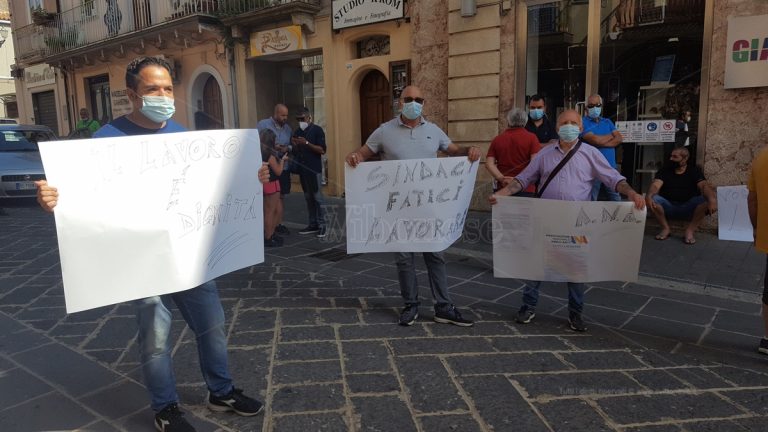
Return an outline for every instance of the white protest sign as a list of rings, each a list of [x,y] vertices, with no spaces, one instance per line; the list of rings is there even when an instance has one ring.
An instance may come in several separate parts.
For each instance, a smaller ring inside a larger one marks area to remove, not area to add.
[[[40,148],[49,184],[58,188],[60,197],[55,212],[67,312],[75,312],[130,300],[176,292],[192,288],[223,274],[264,261],[262,189],[257,177],[261,161],[259,137],[257,130],[221,130],[66,141],[40,142]]]
[[[492,209],[494,276],[500,278],[514,278],[543,281],[593,282],[601,281],[637,281],[646,215],[646,210],[636,210],[632,202],[581,202],[511,197],[501,197]]]
[[[748,190],[746,186],[742,185],[738,186],[721,186],[717,187],[718,212],[718,236],[720,240],[729,240],[750,242],[754,241],[753,230],[749,217],[747,202]]]
[[[384,252],[437,252],[446,249],[462,234],[464,223],[473,191],[478,163],[470,163],[466,157],[455,157],[374,162],[363,163],[354,168],[346,166],[345,177],[347,244],[347,253]]]

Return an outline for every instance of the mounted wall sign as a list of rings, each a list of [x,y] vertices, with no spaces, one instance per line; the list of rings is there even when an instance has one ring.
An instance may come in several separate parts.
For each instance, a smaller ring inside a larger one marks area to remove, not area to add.
[[[404,17],[404,6],[405,0],[334,0],[332,3],[332,28],[335,30],[352,27],[399,19]]]
[[[274,54],[284,53],[304,49],[306,45],[300,25],[291,25],[270,30],[257,32],[251,34],[250,43],[250,57],[256,57]]]
[[[725,68],[724,88],[768,87],[768,15],[756,15],[758,16],[728,17],[728,23]]]

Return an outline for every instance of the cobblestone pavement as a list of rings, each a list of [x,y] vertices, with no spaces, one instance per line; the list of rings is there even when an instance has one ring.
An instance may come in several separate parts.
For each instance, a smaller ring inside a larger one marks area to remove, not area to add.
[[[567,329],[565,287],[553,283],[545,286],[535,322],[521,327],[510,320],[520,303],[520,282],[493,278],[487,263],[464,255],[449,255],[449,280],[455,301],[478,323],[471,329],[433,323],[428,289],[418,323],[408,329],[394,324],[401,304],[393,259],[387,254],[346,255],[336,231],[325,242],[291,233],[284,248],[267,249],[267,262],[217,279],[228,319],[231,369],[238,386],[266,401],[265,414],[251,418],[209,412],[204,406],[205,388],[199,373],[194,339],[177,313],[174,321],[175,364],[182,404],[199,431],[634,431],[717,431],[768,430],[768,359],[754,352],[761,330],[757,297],[744,301],[632,283],[592,284],[586,296],[588,333],[579,335]],[[53,219],[30,205],[10,208],[0,221],[0,431],[84,430],[95,431],[152,431],[152,415],[140,376],[132,307],[127,303],[66,316]]]

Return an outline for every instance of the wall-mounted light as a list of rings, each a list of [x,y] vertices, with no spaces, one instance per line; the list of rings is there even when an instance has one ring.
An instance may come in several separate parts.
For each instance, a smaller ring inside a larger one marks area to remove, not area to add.
[[[4,44],[7,39],[9,35],[9,28],[3,25],[0,25],[0,47]]]
[[[474,17],[477,13],[477,5],[476,0],[461,0],[461,17]]]

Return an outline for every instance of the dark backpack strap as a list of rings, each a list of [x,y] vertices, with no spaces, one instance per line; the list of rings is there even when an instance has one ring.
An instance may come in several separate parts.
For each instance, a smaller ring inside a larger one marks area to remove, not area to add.
[[[545,182],[542,187],[537,190],[536,195],[537,197],[541,197],[549,184],[552,180],[579,149],[582,143],[580,140],[565,156],[553,170]]]

